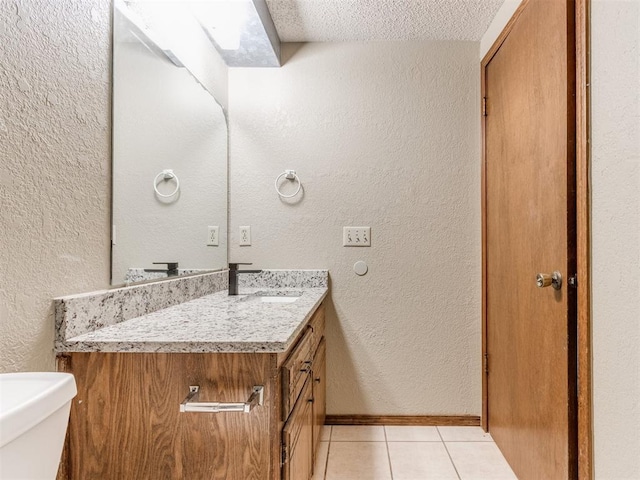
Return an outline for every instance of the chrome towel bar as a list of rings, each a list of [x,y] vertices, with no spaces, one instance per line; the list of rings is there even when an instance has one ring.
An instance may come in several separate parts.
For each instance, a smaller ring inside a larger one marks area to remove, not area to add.
[[[264,386],[254,386],[251,394],[246,402],[229,403],[215,402],[198,402],[199,386],[189,386],[190,392],[185,399],[180,405],[180,412],[218,413],[223,412],[237,412],[250,413],[253,408],[258,405],[263,405],[264,397]]]

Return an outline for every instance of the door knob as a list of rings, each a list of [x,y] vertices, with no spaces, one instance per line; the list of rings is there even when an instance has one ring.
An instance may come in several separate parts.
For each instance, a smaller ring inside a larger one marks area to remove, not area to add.
[[[542,288],[546,287],[551,286],[556,290],[560,290],[562,285],[562,276],[559,271],[555,271],[551,274],[538,273],[536,276],[536,283],[538,287]]]

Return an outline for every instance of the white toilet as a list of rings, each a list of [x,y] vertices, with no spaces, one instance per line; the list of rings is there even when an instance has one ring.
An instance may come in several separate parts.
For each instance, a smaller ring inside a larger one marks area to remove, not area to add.
[[[74,378],[72,374],[49,372],[19,373],[0,374],[0,480],[28,479],[33,480],[54,480],[58,469],[70,412],[71,401],[77,392]]]

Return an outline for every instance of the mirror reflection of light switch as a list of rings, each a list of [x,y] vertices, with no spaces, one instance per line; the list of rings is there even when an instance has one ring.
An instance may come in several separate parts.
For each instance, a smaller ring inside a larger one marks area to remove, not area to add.
[[[240,236],[239,245],[242,246],[250,246],[251,244],[251,231],[250,226],[241,226],[239,227],[240,233],[239,231]]]

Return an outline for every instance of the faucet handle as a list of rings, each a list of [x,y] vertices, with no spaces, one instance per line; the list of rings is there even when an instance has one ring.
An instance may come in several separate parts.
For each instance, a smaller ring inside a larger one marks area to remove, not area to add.
[[[173,269],[177,269],[179,264],[178,262],[152,262],[152,264],[156,264],[167,265],[168,269],[172,270]]]
[[[229,263],[229,269],[232,270],[237,270],[240,265],[252,265],[252,263]]]

